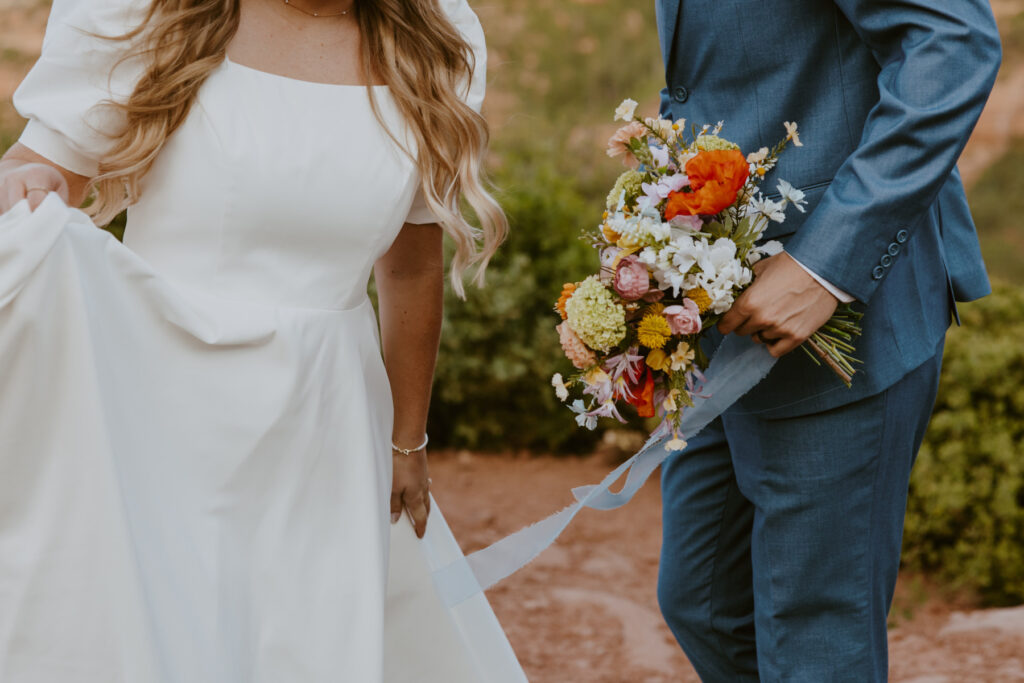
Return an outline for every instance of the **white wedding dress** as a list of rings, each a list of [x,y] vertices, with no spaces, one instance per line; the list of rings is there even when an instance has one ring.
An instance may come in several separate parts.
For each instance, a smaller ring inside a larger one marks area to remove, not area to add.
[[[372,116],[367,88],[310,83],[223,62],[206,81],[190,114],[161,152],[130,215],[124,246],[51,194],[34,213],[22,202],[0,218],[0,680],[4,683],[302,683],[399,681],[437,683],[524,681],[522,671],[483,594],[447,608],[435,592],[431,571],[462,556],[437,507],[420,542],[405,519],[393,527],[389,521],[391,398],[366,285],[373,265],[405,224],[431,221],[417,197],[417,170]],[[15,95],[15,104],[30,121],[21,139],[26,146],[74,172],[91,175],[109,143],[103,132],[116,122],[94,104],[131,92],[139,65],[129,61],[110,73],[126,45],[90,36],[120,34],[139,20],[145,4],[135,0],[83,0],[51,22],[41,58]],[[479,24],[464,0],[442,0],[443,7],[477,51],[478,75],[466,91],[473,107],[482,99],[483,45]],[[405,128],[386,87],[373,90],[387,125],[401,137]]]

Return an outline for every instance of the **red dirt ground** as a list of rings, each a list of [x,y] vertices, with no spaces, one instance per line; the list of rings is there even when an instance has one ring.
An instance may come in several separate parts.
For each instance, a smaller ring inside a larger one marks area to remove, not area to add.
[[[642,683],[695,682],[699,680],[660,617],[655,594],[660,537],[660,493],[654,477],[628,506],[612,512],[583,511],[558,542],[531,564],[487,593],[532,683]],[[464,454],[432,454],[435,497],[466,552],[472,552],[571,503],[571,487],[599,482],[612,467],[600,458],[490,457]],[[908,613],[890,633],[891,680],[903,683],[989,683],[1024,681],[1024,608],[959,613],[946,600],[915,594],[921,590],[907,584],[898,591]]]

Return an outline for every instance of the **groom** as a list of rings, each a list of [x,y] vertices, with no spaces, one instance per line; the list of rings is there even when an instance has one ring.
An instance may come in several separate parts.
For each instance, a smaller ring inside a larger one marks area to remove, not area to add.
[[[719,323],[719,332],[751,335],[781,359],[767,379],[666,463],[663,471],[664,535],[658,595],[664,617],[704,681],[866,682],[887,680],[886,621],[897,573],[909,475],[935,400],[944,336],[957,302],[972,300],[990,292],[956,162],[992,86],[1000,59],[1000,43],[988,0],[656,0],[667,85],[662,92],[662,115],[698,125],[726,121],[725,135],[750,152],[783,136],[783,121],[798,121],[803,148],[790,147],[763,186],[770,193],[781,178],[807,193],[807,214],[793,213],[766,235],[784,242],[786,251],[762,263],[756,281]],[[850,301],[865,314],[856,356],[865,362],[849,389],[795,348],[830,317],[839,301]]]

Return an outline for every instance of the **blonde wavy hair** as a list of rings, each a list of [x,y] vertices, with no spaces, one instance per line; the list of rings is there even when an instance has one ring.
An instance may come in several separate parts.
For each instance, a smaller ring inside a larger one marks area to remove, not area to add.
[[[415,155],[403,146],[417,164],[424,200],[456,247],[450,271],[452,287],[464,298],[463,276],[468,267],[477,266],[473,281],[482,286],[486,266],[509,231],[506,217],[484,185],[482,164],[489,138],[487,123],[459,96],[470,83],[475,63],[472,49],[435,0],[355,0],[355,14],[361,34],[361,67],[376,117],[384,126],[371,84],[386,84],[415,142]],[[153,0],[141,25],[125,35],[107,38],[133,43],[122,60],[140,58],[145,66],[140,80],[126,102],[108,102],[125,121],[90,185],[94,199],[88,210],[98,224],[106,223],[138,198],[140,183],[171,134],[185,121],[204,81],[224,60],[228,44],[239,26],[240,0]],[[459,210],[462,198],[471,206],[482,228],[474,228]],[[401,145],[394,131],[387,132]]]

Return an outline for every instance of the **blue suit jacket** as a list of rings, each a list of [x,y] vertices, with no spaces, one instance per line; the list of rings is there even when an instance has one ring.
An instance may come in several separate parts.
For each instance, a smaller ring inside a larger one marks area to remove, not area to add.
[[[955,310],[954,300],[967,301],[986,295],[990,289],[956,163],[992,86],[1002,56],[997,28],[987,0],[655,0],[668,86],[662,91],[662,114],[698,125],[725,120],[724,135],[748,151],[773,144],[784,135],[783,121],[798,121],[804,148],[790,147],[762,187],[771,194],[779,177],[808,194],[807,214],[789,209],[786,222],[772,227],[767,236],[781,239],[792,256],[834,285],[856,297],[866,317],[857,355],[865,362],[850,390],[798,350],[783,358],[766,380],[742,400],[739,408],[781,417],[828,409],[883,390],[935,353]]]

